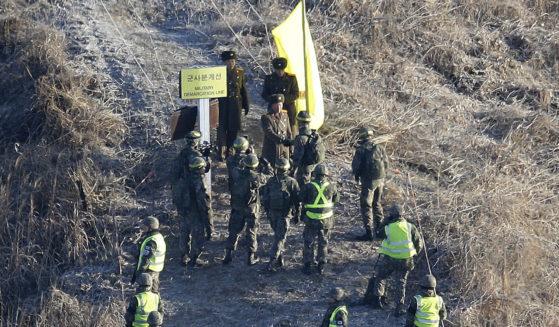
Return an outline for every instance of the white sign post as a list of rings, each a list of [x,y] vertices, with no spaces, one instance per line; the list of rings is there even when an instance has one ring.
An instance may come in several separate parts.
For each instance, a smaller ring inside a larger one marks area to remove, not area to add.
[[[197,104],[198,112],[197,111],[198,124],[201,134],[200,145],[205,143],[210,144],[210,106],[209,104],[211,99],[205,98],[203,99],[198,99],[198,106]],[[208,190],[211,195],[211,168],[205,175],[206,182]]]

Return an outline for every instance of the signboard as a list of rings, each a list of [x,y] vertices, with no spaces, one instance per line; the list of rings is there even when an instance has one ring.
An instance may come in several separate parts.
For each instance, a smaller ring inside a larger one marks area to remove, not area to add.
[[[180,72],[180,99],[204,99],[226,97],[227,95],[227,79],[226,66],[215,66],[215,67],[183,69]]]

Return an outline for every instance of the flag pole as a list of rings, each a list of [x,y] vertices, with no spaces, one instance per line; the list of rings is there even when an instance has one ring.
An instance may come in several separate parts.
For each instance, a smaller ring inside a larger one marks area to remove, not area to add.
[[[308,94],[309,93],[308,80],[307,76],[308,76],[307,54],[306,47],[307,49],[306,42],[306,26],[305,21],[306,9],[305,0],[301,0],[302,6],[302,20],[303,40],[303,44],[304,64],[304,68],[305,90],[305,110],[310,113],[309,107]]]

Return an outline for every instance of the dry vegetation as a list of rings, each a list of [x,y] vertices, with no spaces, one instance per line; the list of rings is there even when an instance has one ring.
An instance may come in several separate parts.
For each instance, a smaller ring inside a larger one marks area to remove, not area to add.
[[[451,309],[452,323],[462,326],[550,326],[559,324],[558,259],[559,111],[559,1],[388,0],[308,0],[309,17],[320,64],[328,120],[323,128],[333,153],[349,162],[357,128],[370,124],[377,129],[401,175],[393,175],[388,189],[387,204],[402,200],[421,218],[431,260]],[[56,25],[29,23],[38,16],[45,20],[57,10],[50,3],[71,7],[72,1],[7,1],[0,5],[0,142],[2,146],[0,173],[0,325],[107,325],[118,321],[119,302],[115,299],[111,305],[59,291],[56,276],[71,267],[105,259],[118,253],[114,203],[137,194],[125,185],[134,179],[123,172],[144,176],[158,156],[146,153],[149,162],[138,168],[114,154],[127,130],[136,127],[134,120],[125,121],[103,104],[115,103],[102,75],[87,73],[69,59],[64,33]],[[228,47],[238,48],[249,78],[259,83],[273,53],[266,33],[284,18],[297,1],[242,1],[214,0],[215,7],[206,1],[149,1],[106,2],[115,17],[158,25],[172,19],[210,39],[215,54]],[[107,161],[123,161],[122,174]],[[91,313],[101,313],[106,321],[90,321]],[[343,176],[349,174],[342,164],[333,166]],[[154,151],[168,151],[165,143]],[[412,186],[418,208],[413,208]]]

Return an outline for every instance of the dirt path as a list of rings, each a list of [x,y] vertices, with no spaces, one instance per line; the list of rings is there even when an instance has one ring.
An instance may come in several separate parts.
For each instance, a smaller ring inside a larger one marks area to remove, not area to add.
[[[219,236],[208,245],[204,257],[210,261],[209,266],[188,271],[180,265],[177,244],[178,225],[166,181],[169,163],[179,151],[179,146],[169,141],[167,127],[177,89],[177,77],[179,69],[193,65],[211,65],[217,63],[215,42],[192,27],[186,28],[183,22],[168,19],[153,26],[133,13],[129,14],[125,5],[87,0],[66,9],[60,19],[76,58],[83,62],[83,69],[91,69],[106,77],[106,90],[113,92],[118,100],[111,104],[126,119],[130,135],[121,146],[122,161],[130,164],[134,161],[140,181],[150,170],[156,173],[138,189],[133,199],[137,205],[137,209],[124,215],[130,220],[137,219],[139,215],[156,214],[165,226],[164,231],[168,236],[169,252],[165,270],[161,277],[161,295],[166,307],[165,326],[186,326],[193,323],[199,326],[225,326],[241,322],[245,326],[317,326],[321,320],[327,305],[324,294],[335,286],[343,286],[351,299],[357,297],[364,291],[368,278],[372,272],[376,251],[370,244],[349,242],[348,237],[361,231],[356,191],[353,183],[344,183],[342,200],[336,208],[337,222],[332,234],[329,258],[331,262],[325,275],[320,277],[309,277],[301,274],[302,242],[302,224],[290,229],[285,253],[286,265],[284,270],[273,275],[264,272],[265,262],[249,268],[246,264],[246,250],[242,242],[231,265],[223,266],[219,260],[223,257],[228,211],[228,196],[224,191],[225,180],[222,166],[215,170],[213,191],[216,226]],[[379,325],[384,326],[401,326],[404,318],[394,319],[390,311],[380,312],[361,307],[350,308],[350,321],[353,326]],[[258,118],[264,111],[259,95],[259,81],[255,78],[250,87],[252,106],[246,125],[249,134],[258,140]],[[271,230],[265,217],[261,219],[259,256],[266,258],[271,243]],[[349,165],[333,157],[328,157],[329,164],[340,180],[349,181]],[[126,285],[125,299],[133,294],[133,289],[127,284],[129,276],[123,276],[119,279]],[[129,258],[135,246],[128,242],[125,249]],[[116,298],[121,289],[114,289]],[[247,71],[256,77],[258,72]],[[131,269],[131,261],[126,268]]]

